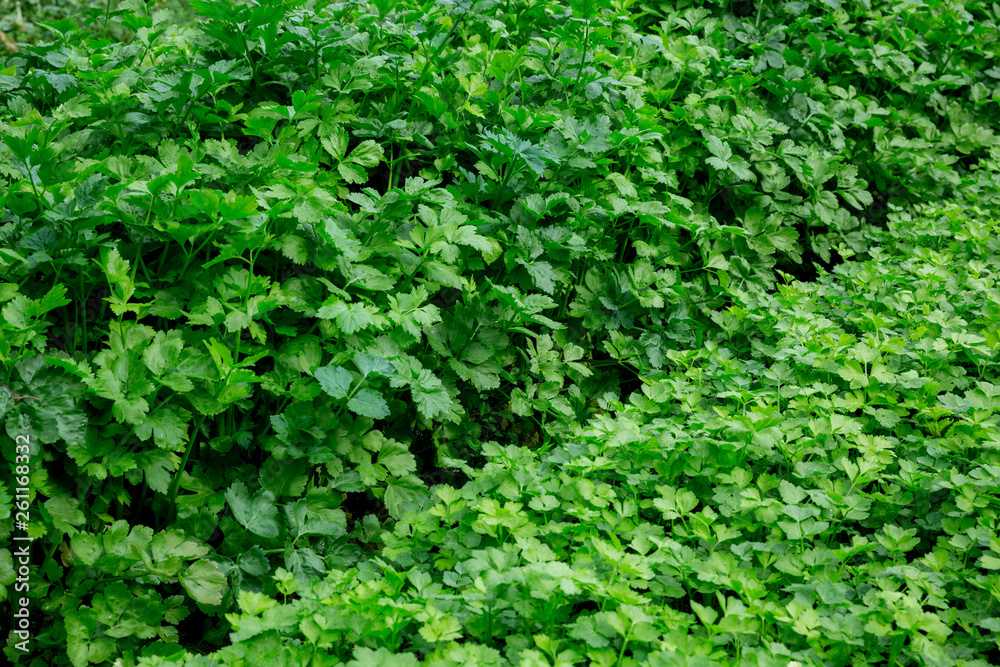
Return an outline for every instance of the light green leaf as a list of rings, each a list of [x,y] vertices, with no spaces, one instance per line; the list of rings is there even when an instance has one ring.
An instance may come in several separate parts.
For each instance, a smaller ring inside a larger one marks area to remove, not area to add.
[[[194,563],[183,572],[180,577],[180,582],[189,595],[198,603],[210,606],[221,605],[222,597],[227,585],[227,579],[216,563],[205,560],[199,560]]]
[[[76,526],[81,526],[85,521],[85,516],[79,508],[79,502],[76,498],[58,497],[47,500],[44,504],[46,510],[52,518],[54,527],[62,532],[72,536],[77,533]]]
[[[175,450],[181,449],[188,440],[188,422],[191,417],[191,412],[168,405],[160,408],[148,416],[145,421],[136,428],[136,436],[142,440],[147,440],[152,436],[156,446],[164,449]]]
[[[341,367],[326,366],[316,369],[313,374],[316,379],[327,394],[336,399],[344,398],[348,394],[352,381],[352,377],[349,371]]]
[[[387,378],[392,378],[395,374],[395,370],[389,362],[384,357],[364,353],[354,357],[354,362],[364,376],[374,374],[380,375]]]
[[[457,619],[452,616],[440,616],[426,623],[420,628],[419,633],[426,641],[433,643],[456,641],[462,637],[461,629],[462,625]]]
[[[378,454],[378,463],[386,468],[391,475],[398,476],[403,476],[415,472],[417,466],[415,457],[403,443],[390,439],[388,439],[383,442]]]
[[[355,163],[364,167],[375,167],[384,159],[384,151],[382,147],[373,140],[365,140],[353,150],[347,159]]]
[[[347,407],[357,414],[375,419],[382,419],[386,417],[390,414],[386,401],[380,394],[370,389],[364,388],[358,391],[348,402]]]
[[[398,520],[403,518],[404,505],[410,500],[425,496],[428,492],[427,488],[419,478],[411,474],[398,478],[389,480],[386,486],[384,501],[387,509],[392,517]]]
[[[86,565],[93,565],[103,552],[103,547],[99,538],[93,534],[87,533],[79,533],[71,537],[70,546],[71,551],[76,558]]]

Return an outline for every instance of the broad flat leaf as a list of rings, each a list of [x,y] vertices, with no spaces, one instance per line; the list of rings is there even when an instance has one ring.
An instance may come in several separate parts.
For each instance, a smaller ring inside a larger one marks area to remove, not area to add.
[[[93,565],[104,551],[100,540],[97,536],[87,533],[78,533],[71,538],[70,545],[71,551],[76,558],[86,565]]]
[[[427,382],[416,383],[416,387],[411,385],[411,394],[421,415],[428,419],[432,419],[439,415],[446,413],[451,408],[452,400],[447,391],[441,384],[440,380],[433,376],[430,371],[423,370],[420,375],[422,380],[427,375]]]
[[[731,171],[738,177],[744,180],[756,180],[753,173],[749,168],[749,163],[741,157],[734,155],[728,143],[710,134],[706,140],[710,151],[714,156],[706,159],[709,164],[721,171]]]
[[[355,356],[354,361],[363,375],[375,374],[390,378],[395,375],[395,370],[391,364],[383,357],[366,353]]]
[[[449,365],[459,377],[473,384],[480,391],[499,388],[501,383],[500,378],[501,367],[492,360],[479,364],[465,364],[453,359],[448,359]]]
[[[813,507],[797,505],[789,505],[781,508],[781,511],[797,522],[801,522],[818,515],[819,511],[817,508]]]
[[[246,486],[242,481],[236,481],[225,494],[235,517],[239,523],[252,533],[265,537],[276,538],[279,533],[279,526],[277,520],[278,512],[275,502],[275,495],[269,490],[258,491],[251,499]]]
[[[191,415],[188,411],[170,406],[165,406],[158,409],[147,417],[145,421],[136,428],[136,436],[143,440],[148,440],[151,435],[157,447],[172,450],[180,450],[188,440],[188,425]]]
[[[117,248],[111,248],[104,257],[104,262],[102,266],[108,278],[109,282],[116,283],[126,283],[129,279],[130,263],[122,258]]]
[[[151,546],[151,551],[154,561],[162,561],[171,558],[186,560],[201,558],[209,553],[210,547],[200,544],[192,540],[188,540],[183,532],[179,530],[171,530],[155,534]]]
[[[375,291],[389,291],[398,281],[394,278],[373,267],[361,264],[357,264],[349,267],[346,271],[347,276],[349,279],[349,286],[356,286]]]
[[[347,159],[355,163],[364,167],[375,167],[381,162],[384,156],[384,149],[373,140],[366,140],[357,146],[350,154]]]
[[[309,256],[309,243],[305,238],[295,235],[287,235],[281,241],[281,250],[283,255],[295,263],[300,265],[305,264]]]
[[[43,505],[52,518],[54,527],[64,533],[71,535],[75,535],[77,531],[75,527],[82,525],[85,521],[85,517],[83,513],[79,508],[79,502],[76,498],[60,497],[47,500]]]
[[[348,402],[347,407],[357,414],[375,419],[382,419],[386,417],[390,414],[386,401],[380,394],[370,389],[364,388],[358,391]]]
[[[342,163],[337,166],[338,171],[345,181],[352,184],[359,185],[366,183],[368,179],[366,173],[360,168],[354,165],[347,163]]]
[[[420,663],[416,655],[409,653],[393,653],[384,647],[377,650],[358,647],[354,649],[354,659],[348,662],[346,667],[418,667]]]
[[[171,473],[179,463],[179,458],[176,454],[163,450],[154,450],[143,454],[146,461],[142,468],[144,479],[150,489],[158,493],[167,493],[171,478]]]
[[[839,368],[838,373],[844,380],[849,381],[851,389],[855,389],[869,386],[870,380],[857,360],[846,360],[845,365]]]
[[[338,399],[344,398],[348,394],[352,381],[352,377],[349,371],[341,367],[326,366],[326,367],[317,368],[314,372],[314,376],[319,382],[324,391],[333,398]]]
[[[589,616],[580,616],[569,626],[571,629],[569,635],[573,638],[579,640],[584,644],[593,648],[600,648],[607,647],[609,643],[608,639],[598,631],[595,616],[591,615]]]
[[[540,178],[543,174],[546,163],[558,162],[556,156],[544,149],[526,140],[520,138],[503,127],[497,134],[487,130],[479,135],[485,140],[480,144],[482,148],[490,152],[497,153],[510,160],[519,159]]]
[[[985,569],[994,570],[1000,569],[1000,558],[993,555],[983,555],[979,560],[979,565]]]
[[[370,327],[383,328],[387,322],[386,318],[380,314],[375,308],[366,304],[356,303],[349,304],[342,301],[338,301],[332,304],[321,306],[317,312],[318,317],[325,319],[333,319],[344,334],[351,335],[359,331]]]
[[[807,497],[807,493],[799,487],[785,480],[781,480],[779,483],[779,491],[785,503],[794,504],[801,503]]]
[[[178,330],[171,330],[167,332],[158,331],[153,340],[143,351],[143,360],[147,367],[157,376],[162,375],[165,370],[176,365],[180,358],[183,347],[182,332]]]
[[[86,667],[92,663],[100,664],[108,660],[115,650],[115,640],[110,637],[93,638],[96,632],[97,620],[95,610],[88,608],[84,608],[66,614],[65,621],[67,654],[74,667]]]
[[[266,552],[258,546],[254,545],[240,555],[237,562],[240,569],[249,574],[255,576],[262,576],[266,574],[270,571],[270,565],[268,561]]]
[[[426,641],[433,643],[455,641],[462,637],[462,626],[460,622],[452,616],[444,616],[433,619],[420,628],[419,633]]]
[[[194,563],[181,574],[180,583],[192,598],[200,604],[213,606],[222,604],[222,597],[227,585],[227,579],[216,563],[205,560],[199,560]]]
[[[305,535],[321,535],[331,537],[340,537],[346,533],[346,515],[342,509],[309,508],[307,501],[301,499],[293,503],[289,503],[284,506],[285,514],[289,527],[290,534],[297,537]]]
[[[241,611],[252,616],[260,615],[266,610],[274,608],[279,602],[261,593],[244,590],[240,590],[238,594],[238,604]]]
[[[386,468],[390,474],[399,477],[415,472],[417,466],[415,457],[403,443],[388,438],[382,445],[378,454],[378,463]]]
[[[405,505],[408,501],[427,495],[428,489],[419,478],[412,474],[391,480],[387,483],[384,498],[385,505],[391,516],[398,520],[402,519]]]
[[[549,262],[539,261],[529,263],[522,259],[518,258],[517,263],[524,266],[535,282],[538,288],[549,294],[553,294],[557,283],[561,279],[561,275],[555,271]]]
[[[321,138],[321,145],[335,160],[340,161],[344,156],[346,152],[348,144],[348,138],[345,131],[338,129],[329,136]]]

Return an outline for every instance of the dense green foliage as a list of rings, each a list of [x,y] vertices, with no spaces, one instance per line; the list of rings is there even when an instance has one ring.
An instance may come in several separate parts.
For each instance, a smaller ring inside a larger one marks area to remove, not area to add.
[[[12,602],[16,437],[31,434],[33,651],[4,650],[12,662],[42,666],[387,665],[918,665],[981,667],[1000,660],[1000,379],[1000,141],[999,5],[951,2],[683,2],[509,0],[191,2],[196,21],[132,0],[48,24],[48,34],[0,61],[0,443],[0,601]]]

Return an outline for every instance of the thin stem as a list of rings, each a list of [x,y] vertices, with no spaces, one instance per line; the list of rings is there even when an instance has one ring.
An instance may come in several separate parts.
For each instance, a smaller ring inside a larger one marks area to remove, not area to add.
[[[189,255],[186,258],[185,262],[179,275],[184,277],[190,264],[194,257],[213,239],[219,228],[215,228],[205,241]]]
[[[387,183],[387,190],[390,190],[394,189],[393,179],[394,177],[395,162],[393,159],[394,146],[390,141],[389,148],[389,173]]]
[[[950,52],[941,69],[947,71],[948,66],[954,54],[962,44],[969,33],[969,31],[962,35]]]
[[[423,84],[425,78],[434,60],[438,57],[451,36],[457,28],[462,22],[464,17],[460,17],[452,25],[445,37],[441,43],[425,64],[420,76],[413,89],[414,91],[419,92]],[[411,106],[415,103],[416,97],[412,97]]]
[[[199,415],[196,421],[191,437],[186,446],[182,461],[169,490],[169,507],[171,508],[172,518],[176,520],[177,510],[175,502],[179,488],[181,478],[191,454],[195,447],[196,439],[200,431],[201,426],[204,420],[204,415]]]
[[[505,174],[497,195],[494,201],[493,208],[497,210],[504,194],[507,186],[514,172],[513,164],[507,164],[505,170]]]
[[[53,543],[46,556],[43,562],[45,563],[50,562],[53,557],[55,552],[61,543],[61,540]]]
[[[111,0],[107,0],[106,7],[104,24],[103,28],[103,32],[105,37],[107,36],[107,28],[109,17]]]
[[[590,19],[588,18],[585,26],[583,50],[580,63],[578,67],[577,75],[574,84],[573,102],[575,102],[579,94],[580,83],[582,76],[582,71],[585,63],[587,52],[589,35]]]
[[[248,282],[244,296],[243,303],[243,308],[246,308],[250,298],[250,292],[252,284],[252,280],[254,276],[253,271],[256,258],[259,257],[259,249],[256,256],[255,256],[252,250],[250,254]],[[239,364],[239,357],[241,348],[242,334],[242,330],[236,331],[236,344],[234,358],[234,364]]]

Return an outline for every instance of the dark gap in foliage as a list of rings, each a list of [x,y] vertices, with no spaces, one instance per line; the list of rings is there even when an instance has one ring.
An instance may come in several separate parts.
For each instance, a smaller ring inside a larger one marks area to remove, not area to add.
[[[229,630],[229,624],[224,619],[209,615],[196,606],[192,605],[190,614],[177,624],[178,641],[181,646],[190,646],[200,652],[209,652],[216,649],[219,635],[227,634]],[[183,590],[177,592],[183,594]]]
[[[717,220],[720,224],[725,225],[732,224],[734,216],[733,208],[729,200],[731,189],[730,187],[723,187],[720,192],[713,197],[709,203],[709,214]]]
[[[995,641],[983,652],[982,657],[987,665],[996,665],[1000,664],[1000,649]]]
[[[348,492],[344,493],[345,498],[339,507],[354,521],[360,522],[364,516],[372,514],[381,515],[385,514],[384,505],[378,500],[373,498],[370,493],[366,492]]]
[[[439,177],[441,180],[440,187],[445,188],[455,185],[455,181],[454,174],[450,171],[446,170],[446,171],[441,172]],[[419,168],[417,171],[419,172]]]
[[[784,255],[779,256],[773,268],[775,272],[782,272],[791,275],[797,280],[804,282],[814,282],[819,279],[821,272],[832,273],[835,267],[843,263],[844,259],[835,248],[831,248],[829,262],[817,254],[808,240],[811,236],[820,236],[829,232],[825,226],[808,227],[806,222],[800,219],[793,226],[797,233],[799,242],[803,249],[801,255],[801,263],[796,263]]]
[[[150,504],[140,503],[144,498],[143,490],[146,488],[144,484],[131,484],[126,480],[123,485],[124,490],[129,494],[131,502],[130,506],[122,506],[124,514],[122,518],[126,518],[131,525],[139,525],[154,526],[157,522]],[[144,497],[148,499],[150,492],[147,490]]]
[[[246,155],[254,150],[257,145],[264,140],[259,137],[243,134],[239,134],[235,139],[238,152],[242,155]]]
[[[438,307],[443,312],[450,310],[461,299],[462,291],[454,288],[442,288],[429,303]]]
[[[217,525],[212,534],[205,542],[214,548],[218,548],[222,544],[224,540],[224,534],[220,527]]]
[[[416,428],[411,428],[410,433],[410,450],[414,455],[418,463],[418,467],[417,471],[418,475],[429,474],[437,470],[436,462],[437,456],[436,448],[433,439],[433,431],[428,429]]]
[[[733,15],[740,18],[744,18],[752,16],[757,10],[757,2],[754,0],[737,0],[733,2],[728,3],[728,10]]]
[[[979,165],[981,159],[988,157],[988,153],[984,150],[971,152],[965,155],[960,155],[956,164],[960,165],[962,169],[971,172]]]
[[[594,376],[599,377],[607,383],[605,391],[612,391],[618,394],[623,402],[634,392],[641,388],[642,383],[637,370],[628,365],[623,364],[601,348],[594,348],[591,360],[595,365]]]
[[[384,193],[390,191],[390,170],[388,164],[382,164],[376,169],[368,172],[368,179],[364,187],[372,189],[380,193]],[[347,151],[348,155],[354,147],[350,146]]]
[[[877,191],[873,193],[873,202],[861,212],[865,224],[869,225],[882,229],[886,228],[889,210],[888,206],[891,196],[890,191]]]

